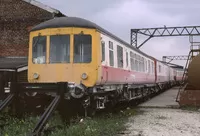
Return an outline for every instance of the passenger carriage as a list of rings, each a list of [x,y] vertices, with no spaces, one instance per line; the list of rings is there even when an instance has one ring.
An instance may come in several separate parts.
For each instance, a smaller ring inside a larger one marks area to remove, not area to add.
[[[45,22],[38,25],[31,30],[30,37],[29,59],[28,72],[28,79],[30,83],[45,83],[68,82],[70,90],[70,97],[80,98],[87,94],[97,94],[101,92],[101,99],[106,100],[108,92],[122,95],[122,99],[131,99],[142,96],[144,91],[148,93],[160,85],[160,89],[170,82],[174,81],[176,73],[174,69],[137,49],[112,34],[99,26],[89,21],[80,18],[72,17],[62,17],[61,18],[57,18]],[[102,92],[106,94],[102,96]],[[125,98],[128,94],[129,98]]]

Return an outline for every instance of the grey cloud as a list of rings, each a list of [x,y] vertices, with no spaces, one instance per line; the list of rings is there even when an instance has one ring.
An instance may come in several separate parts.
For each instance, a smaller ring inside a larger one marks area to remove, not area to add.
[[[76,16],[85,18],[90,20],[94,22],[128,42],[130,42],[130,29],[133,28],[153,27],[172,26],[193,25],[197,25],[200,21],[199,15],[200,11],[199,4],[200,6],[200,0],[137,0],[99,0],[101,1],[93,0],[55,0],[39,0],[39,1],[58,9],[67,15],[72,16]],[[143,51],[159,59],[161,59],[163,55],[181,55],[188,54],[189,50],[189,42],[188,38],[184,37],[176,38],[178,37],[168,37],[164,38],[154,38],[145,44],[141,49]],[[183,64],[183,62],[178,62],[179,64]]]
[[[200,7],[199,9],[200,1],[198,0],[143,0],[141,1],[146,1],[146,4],[147,2],[149,6],[154,7],[155,11],[157,11],[161,14],[166,13],[171,16],[175,16],[177,15],[181,16],[185,18],[184,22],[180,22],[180,25],[198,25],[197,21],[199,17]]]
[[[118,2],[123,1],[124,0],[39,0],[39,1],[58,9],[64,13],[69,16],[86,17],[87,17],[101,11],[105,9],[114,6],[112,5]]]

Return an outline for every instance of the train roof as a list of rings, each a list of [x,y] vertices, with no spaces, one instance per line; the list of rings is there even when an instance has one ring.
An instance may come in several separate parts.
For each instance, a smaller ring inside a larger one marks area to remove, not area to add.
[[[71,27],[80,27],[87,28],[96,29],[102,32],[123,44],[139,53],[151,59],[155,59],[154,58],[146,54],[138,49],[137,49],[133,46],[132,46],[126,42],[119,38],[113,34],[104,29],[98,25],[88,20],[82,18],[74,17],[58,17],[44,22],[40,24],[33,27],[31,31],[35,31],[48,28],[54,28]]]

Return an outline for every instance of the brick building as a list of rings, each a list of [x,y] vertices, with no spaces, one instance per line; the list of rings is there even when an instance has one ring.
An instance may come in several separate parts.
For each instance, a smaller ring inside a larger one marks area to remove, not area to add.
[[[1,86],[5,83],[1,83],[2,80],[13,80],[13,76],[11,76],[13,72],[17,72],[17,75],[20,75],[26,76],[27,66],[28,49],[29,37],[29,31],[31,27],[47,20],[57,17],[66,16],[59,11],[41,3],[34,0],[0,0],[0,98],[1,96],[1,91],[2,87]],[[14,79],[19,79],[19,76],[17,78],[16,75]],[[20,74],[23,73],[25,74]]]
[[[1,17],[0,24],[0,56],[2,57],[13,56],[27,56],[28,54],[28,41],[29,35],[28,31],[31,27],[44,21],[47,20],[54,18],[56,16],[65,16],[57,10],[51,8],[47,6],[33,0],[0,0],[0,19]]]

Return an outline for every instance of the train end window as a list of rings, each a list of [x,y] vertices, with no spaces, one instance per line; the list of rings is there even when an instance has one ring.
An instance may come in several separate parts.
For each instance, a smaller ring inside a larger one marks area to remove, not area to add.
[[[70,61],[70,35],[51,35],[50,38],[50,63],[69,63]]]
[[[45,36],[38,36],[33,38],[32,52],[32,56],[33,60],[32,60],[34,64],[45,64],[46,62],[46,51],[47,37]]]
[[[83,35],[78,34],[74,35],[74,63],[90,63],[92,60],[92,36],[90,35]]]

